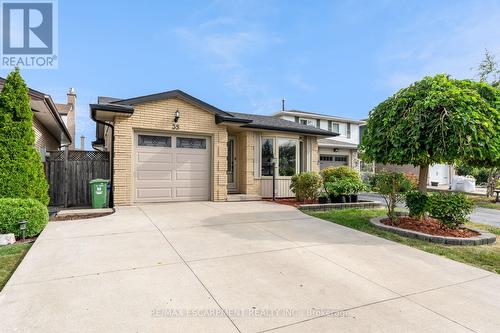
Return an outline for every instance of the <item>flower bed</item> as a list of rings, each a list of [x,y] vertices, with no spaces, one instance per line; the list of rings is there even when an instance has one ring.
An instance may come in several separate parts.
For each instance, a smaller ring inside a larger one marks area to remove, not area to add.
[[[474,236],[461,237],[451,236],[435,235],[410,229],[401,228],[400,225],[396,226],[383,223],[387,218],[374,218],[369,221],[374,225],[384,230],[393,232],[402,236],[428,241],[434,243],[438,243],[450,245],[478,245],[491,244],[496,241],[496,236],[490,233],[485,232],[478,230],[466,229],[476,233]],[[407,226],[412,223],[408,222],[404,224]],[[425,230],[426,228],[422,228],[419,230]],[[442,226],[438,227],[442,229]],[[426,227],[432,229],[432,227]]]
[[[430,217],[424,218],[421,220],[407,216],[402,216],[397,218],[397,222],[393,224],[391,220],[388,218],[381,220],[383,224],[400,228],[410,230],[421,232],[426,234],[442,236],[453,237],[465,238],[478,236],[481,233],[469,229],[460,227],[456,228],[451,228],[443,224],[438,220]]]

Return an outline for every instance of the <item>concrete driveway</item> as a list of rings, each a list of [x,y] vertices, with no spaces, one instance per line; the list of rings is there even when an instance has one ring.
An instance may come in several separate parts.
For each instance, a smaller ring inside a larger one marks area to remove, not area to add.
[[[251,332],[271,330],[278,332],[401,332],[471,331],[500,332],[500,279],[498,275],[307,216],[291,207],[264,202],[222,203],[200,202],[196,203],[178,203],[118,208],[116,214],[92,220],[49,223],[0,295],[0,330],[8,332]]]

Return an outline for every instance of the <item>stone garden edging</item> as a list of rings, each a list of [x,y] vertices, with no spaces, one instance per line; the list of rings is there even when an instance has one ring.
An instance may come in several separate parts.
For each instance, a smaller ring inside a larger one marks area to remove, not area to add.
[[[334,209],[344,209],[355,208],[368,209],[381,208],[382,204],[376,201],[361,201],[356,202],[346,203],[337,203],[315,204],[303,204],[298,206],[299,210],[314,211],[324,211]]]
[[[382,218],[373,218],[369,220],[373,225],[381,229],[392,232],[405,237],[418,239],[427,241],[432,243],[436,243],[450,245],[480,245],[491,244],[496,241],[496,237],[494,234],[471,228],[467,228],[480,233],[480,235],[473,237],[466,238],[450,237],[426,234],[421,232],[386,225],[381,222]]]

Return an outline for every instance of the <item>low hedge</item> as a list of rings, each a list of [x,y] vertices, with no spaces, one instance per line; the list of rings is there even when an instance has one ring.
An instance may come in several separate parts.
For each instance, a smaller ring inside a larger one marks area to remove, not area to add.
[[[446,225],[451,227],[455,227],[461,224],[468,222],[468,216],[473,210],[474,204],[464,193],[434,193],[428,197],[427,205],[427,209],[431,217],[436,218]]]
[[[23,220],[27,221],[26,237],[31,237],[40,234],[48,222],[48,211],[46,206],[34,199],[6,198],[0,198],[0,234],[13,233],[18,237],[22,236],[18,223]]]
[[[299,174],[294,175],[291,180],[290,190],[296,195],[297,200],[301,201],[306,200],[314,200],[318,197],[322,182],[321,181],[321,177],[318,173],[312,172],[304,172]]]

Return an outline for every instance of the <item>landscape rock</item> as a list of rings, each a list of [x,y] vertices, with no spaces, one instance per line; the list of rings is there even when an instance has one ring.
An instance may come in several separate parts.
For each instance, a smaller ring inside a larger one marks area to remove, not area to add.
[[[0,246],[7,245],[15,243],[15,235],[12,233],[8,233],[10,234],[0,234]]]

